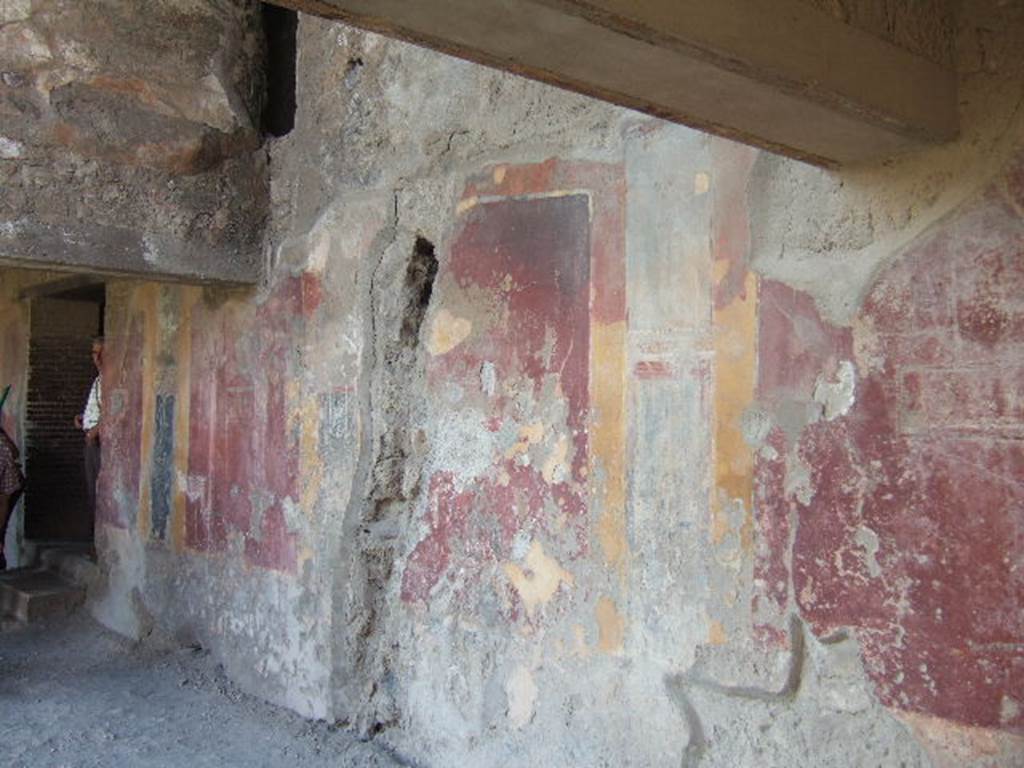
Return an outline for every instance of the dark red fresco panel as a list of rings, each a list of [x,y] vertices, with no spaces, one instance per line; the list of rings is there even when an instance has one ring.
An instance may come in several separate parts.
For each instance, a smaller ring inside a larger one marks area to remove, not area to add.
[[[247,563],[274,570],[293,570],[296,563],[296,534],[286,529],[284,504],[297,501],[298,451],[295,432],[289,422],[285,395],[290,363],[291,340],[301,319],[302,300],[306,287],[299,278],[284,280],[253,315],[225,313],[211,325],[198,309],[193,328],[189,458],[189,495],[186,507],[186,542],[190,548],[206,552],[225,552],[232,534],[242,537]],[[265,506],[255,516],[254,498]],[[258,529],[254,529],[252,520],[259,519]]]
[[[796,526],[791,555],[793,592],[802,616],[819,636],[852,627],[861,641],[866,668],[884,704],[982,727],[1024,728],[1020,691],[1024,691],[1024,418],[1024,221],[1005,199],[991,191],[945,223],[881,275],[866,300],[859,322],[873,338],[871,371],[859,369],[855,405],[843,418],[809,424],[791,447],[774,441],[772,446],[792,452],[809,469],[813,494],[808,503],[784,496],[778,462],[761,461],[758,468],[760,526],[765,533],[758,571],[776,583],[785,572],[787,542],[779,534],[792,513]],[[761,316],[760,400],[769,404],[792,398],[812,401],[812,375],[852,352],[842,332],[807,314],[809,296],[769,287]],[[865,530],[877,537],[876,552],[865,549]],[[759,599],[784,603],[783,594],[770,590]],[[797,335],[789,318],[800,318],[805,327]]]
[[[406,602],[425,602],[455,562],[465,579],[468,600],[486,564],[510,559],[513,538],[521,531],[534,534],[542,530],[562,543],[571,555],[581,553],[587,544],[582,519],[586,509],[587,423],[589,404],[589,376],[590,218],[588,197],[581,195],[503,200],[476,206],[467,215],[442,272],[448,271],[454,282],[447,289],[487,308],[487,316],[497,319],[489,327],[477,329],[457,348],[430,361],[427,374],[432,388],[440,392],[457,385],[467,392],[480,391],[480,370],[485,362],[495,365],[497,394],[476,404],[481,430],[517,429],[540,420],[544,411],[542,389],[552,377],[557,380],[565,405],[567,430],[571,436],[567,477],[549,484],[538,467],[521,465],[497,452],[487,474],[458,491],[449,472],[431,477],[428,533],[412,554],[403,577],[402,596]],[[536,406],[523,413],[522,402],[502,394],[509,381],[529,392]],[[564,529],[554,523],[556,516],[570,520]]]

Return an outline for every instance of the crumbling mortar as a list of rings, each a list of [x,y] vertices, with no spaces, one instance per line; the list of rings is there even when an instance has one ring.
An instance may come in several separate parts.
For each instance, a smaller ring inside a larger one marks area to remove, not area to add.
[[[393,190],[391,220],[379,235],[372,252],[377,254],[361,299],[369,343],[365,346],[360,395],[363,425],[355,487],[346,515],[340,562],[350,564],[337,576],[335,611],[347,616],[338,625],[351,627],[352,647],[340,649],[333,682],[335,692],[354,691],[346,718],[364,738],[372,739],[399,721],[393,690],[396,645],[387,639],[396,629],[387,617],[393,596],[404,523],[416,507],[420,492],[419,469],[409,441],[424,367],[419,339],[438,267],[432,244],[417,236],[410,256],[399,258],[400,236],[399,189]],[[396,304],[394,298],[392,274],[402,282]]]
[[[364,521],[365,492],[358,490],[369,488],[373,465],[374,379],[377,363],[377,322],[375,309],[378,274],[387,252],[397,240],[397,192],[391,218],[378,235],[370,250],[376,257],[362,290],[358,291],[360,309],[364,318],[364,330],[369,342],[363,348],[361,371],[357,387],[362,424],[352,493],[344,514],[338,562],[343,565],[336,571],[334,591],[334,625],[352,630],[336,634],[336,661],[332,666],[333,716],[342,718],[362,732],[369,732],[367,721],[373,719],[371,708],[358,692],[365,689],[369,671],[364,661],[373,631],[372,595],[367,592],[366,565],[362,556],[359,530]],[[363,704],[360,710],[341,711],[344,704],[338,699],[357,700]],[[354,647],[346,647],[346,634],[350,634]],[[345,691],[353,691],[356,695],[346,696]]]

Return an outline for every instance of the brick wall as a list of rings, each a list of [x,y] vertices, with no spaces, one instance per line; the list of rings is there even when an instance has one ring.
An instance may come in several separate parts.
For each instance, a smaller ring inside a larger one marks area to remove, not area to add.
[[[32,539],[92,539],[92,520],[86,505],[83,462],[83,435],[73,425],[75,415],[82,410],[95,374],[90,355],[91,340],[100,330],[101,306],[93,302],[39,298],[32,301],[28,396],[26,420],[26,537]]]

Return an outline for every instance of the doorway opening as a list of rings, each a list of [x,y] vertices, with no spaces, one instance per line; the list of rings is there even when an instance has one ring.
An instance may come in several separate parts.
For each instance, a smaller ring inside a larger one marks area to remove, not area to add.
[[[105,284],[94,278],[76,277],[35,287],[27,297],[30,303],[29,367],[25,421],[25,455],[24,536],[27,544],[75,543],[92,544],[95,517],[87,496],[84,460],[85,438],[82,430],[75,426],[75,417],[82,412],[97,372],[91,357],[92,340],[102,336],[106,298]]]

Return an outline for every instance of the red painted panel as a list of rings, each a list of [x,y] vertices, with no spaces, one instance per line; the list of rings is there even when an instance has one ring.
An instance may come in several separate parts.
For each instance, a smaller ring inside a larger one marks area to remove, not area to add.
[[[662,360],[641,360],[635,364],[633,373],[637,379],[646,380],[665,380],[674,378],[676,375],[670,363]]]
[[[758,461],[758,519],[765,545],[757,567],[771,586],[777,582],[788,547],[777,530],[792,510],[797,525],[791,554],[793,587],[801,614],[819,636],[850,626],[861,638],[865,665],[884,704],[979,726],[1021,728],[1024,714],[1004,704],[1004,696],[1019,701],[1024,684],[1024,568],[1024,376],[1018,330],[1024,291],[1024,223],[1002,198],[991,192],[947,222],[882,275],[865,302],[859,324],[875,336],[882,359],[869,375],[859,370],[856,402],[849,414],[832,422],[819,421],[805,428],[789,455],[809,467],[812,494],[807,503],[783,497],[780,461]],[[768,287],[761,315],[760,396],[767,404],[787,396],[811,402],[813,369],[828,364],[827,349],[841,360],[851,352],[842,333],[817,319],[818,328],[794,337],[791,316],[814,320],[801,310],[808,298]],[[759,599],[783,600],[769,588]]]
[[[475,196],[506,197],[547,194],[553,192],[582,191],[588,196],[591,212],[591,243],[590,274],[592,294],[591,299],[591,315],[595,321],[606,323],[624,321],[626,309],[625,286],[625,207],[626,185],[622,165],[581,162],[568,162],[553,158],[539,164],[516,166],[503,166],[486,172],[468,182],[463,197],[467,199]]]
[[[824,322],[813,300],[809,295],[772,280],[762,280],[760,291],[758,355],[759,359],[758,388],[763,393],[770,393],[775,400],[784,397],[802,397],[809,400],[819,375],[831,376],[835,373],[839,361],[852,358],[852,333],[847,329],[836,329]]]
[[[186,542],[190,548],[206,552],[225,552],[233,535],[242,539],[246,561],[261,567],[289,571],[295,568],[297,555],[296,536],[285,524],[284,504],[297,501],[298,455],[297,437],[287,413],[286,386],[291,370],[291,338],[302,329],[297,326],[310,295],[309,281],[298,278],[283,281],[254,313],[240,311],[237,307],[212,310],[197,306],[193,322],[191,401],[190,407],[189,494],[186,510]]]
[[[441,272],[452,276],[451,293],[439,297],[442,302],[471,300],[488,320],[479,322],[468,339],[446,354],[430,359],[427,375],[435,391],[481,392],[480,372],[485,363],[494,365],[496,384],[493,396],[477,395],[465,407],[478,417],[481,430],[516,435],[521,428],[544,422],[553,398],[564,402],[564,424],[546,424],[549,434],[547,446],[553,446],[559,429],[569,437],[565,477],[545,477],[539,461],[524,465],[520,456],[496,449],[484,476],[465,478],[444,470],[431,477],[426,536],[412,553],[403,576],[402,597],[406,602],[428,602],[432,592],[445,580],[466,600],[481,582],[485,568],[512,558],[513,539],[521,533],[531,538],[542,533],[571,556],[583,552],[587,540],[584,524],[588,447],[591,231],[588,198],[582,194],[480,203],[468,213]],[[505,179],[519,191],[539,175],[550,181],[550,165],[525,174],[511,168]],[[518,615],[518,607],[512,604],[509,615]]]
[[[718,269],[720,276],[714,287],[714,300],[717,307],[727,306],[737,298],[745,298],[750,242],[750,228],[748,207],[746,203],[746,189],[752,168],[758,154],[756,150],[722,139],[711,139],[711,152],[715,178],[712,187],[714,215],[712,219],[712,241],[714,245],[713,258],[723,266]]]
[[[142,398],[142,365],[144,349],[144,316],[135,312],[128,317],[127,326],[122,333],[107,334],[103,374],[103,465],[97,488],[97,521],[125,529],[138,508],[141,452]]]

